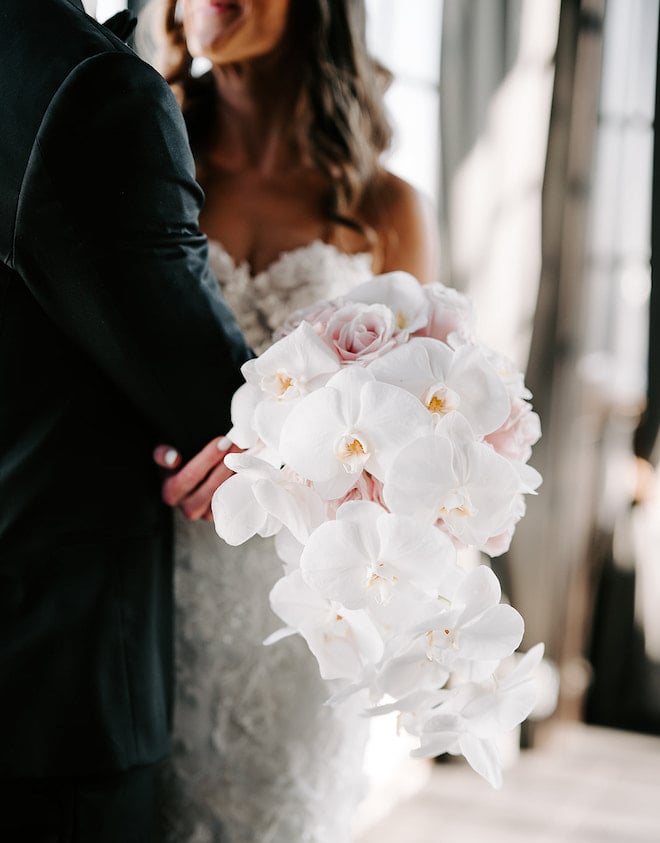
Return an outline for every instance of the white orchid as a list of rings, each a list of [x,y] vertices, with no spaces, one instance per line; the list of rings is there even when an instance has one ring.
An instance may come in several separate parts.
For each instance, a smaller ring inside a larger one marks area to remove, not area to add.
[[[517,472],[506,459],[475,438],[466,420],[459,414],[450,414],[440,422],[434,435],[417,439],[400,451],[386,476],[383,495],[386,504],[391,511],[414,516],[428,523],[441,522],[443,528],[461,544],[482,548],[490,537],[504,533],[515,515],[511,507],[521,489],[521,481]]]
[[[240,545],[256,533],[264,537],[276,534],[284,524],[298,541],[304,542],[312,531],[325,519],[325,506],[315,491],[299,481],[289,468],[275,469],[266,462],[247,453],[226,455],[225,461],[228,467],[236,472],[217,489],[212,499],[212,511],[218,534],[230,545]]]
[[[258,437],[272,449],[278,450],[280,431],[290,411],[301,398],[317,389],[339,370],[341,365],[337,357],[319,337],[308,323],[302,322],[292,333],[270,347],[259,357],[245,362],[241,370],[248,384],[259,390],[260,400],[254,405],[252,426]],[[241,397],[238,409],[240,414],[243,403],[247,406],[256,400],[253,395]],[[248,427],[243,420],[239,429],[243,431]]]
[[[262,399],[262,394],[260,389],[252,384],[246,382],[234,393],[231,403],[231,413],[232,427],[227,436],[240,448],[247,449],[255,446],[258,442],[258,435],[255,428],[254,419],[255,410]]]
[[[511,655],[521,642],[524,626],[521,616],[511,606],[500,604],[501,591],[498,579],[488,567],[481,566],[466,574],[464,571],[457,586],[446,591],[452,596],[435,605],[435,613],[431,614],[433,603],[419,608],[428,613],[426,619],[392,639],[387,646],[385,665],[378,674],[377,683],[382,692],[396,698],[407,694],[410,688],[435,689],[443,686],[451,674],[459,671],[471,680],[486,678],[493,673],[501,659]]]
[[[263,395],[277,401],[284,401],[304,396],[315,389],[341,367],[336,357],[308,323],[302,322],[293,332],[274,344],[261,355],[244,363],[241,370],[247,382],[257,387]]]
[[[361,690],[370,695],[373,715],[398,710],[400,726],[420,738],[419,756],[459,752],[496,787],[502,780],[495,739],[527,717],[536,697],[532,675],[543,650],[535,647],[511,670],[523,632],[522,617],[501,599],[501,589],[493,572],[484,565],[467,572],[456,562],[456,547],[473,547],[494,556],[505,551],[525,510],[525,494],[534,494],[542,479],[526,462],[541,430],[521,373],[504,357],[476,342],[472,306],[465,296],[438,283],[422,287],[411,275],[399,272],[376,277],[341,298],[317,303],[292,315],[269,350],[242,367],[247,383],[233,396],[231,439],[246,452],[227,456],[226,463],[236,473],[214,494],[213,509],[217,532],[231,544],[239,544],[255,534],[272,537],[285,574],[271,590],[271,607],[287,626],[267,638],[269,644],[294,633],[303,637],[317,661],[323,678],[342,681],[328,702],[333,705]]]
[[[351,365],[332,377],[327,384],[302,400],[293,408],[282,427],[279,450],[283,460],[305,478],[314,482],[321,495],[327,499],[343,497],[357,481],[362,471],[366,470],[379,479],[383,479],[387,469],[400,449],[414,438],[432,430],[430,416],[423,406],[406,391],[378,381],[362,367]]]
[[[380,381],[389,383],[405,389],[420,399],[429,411],[439,418],[453,411],[458,411],[466,418],[477,437],[495,431],[505,423],[510,413],[510,401],[505,387],[495,371],[479,348],[472,345],[464,345],[455,350],[436,340],[425,338],[414,338],[407,343],[393,350],[383,358],[377,359],[369,365],[369,371]]]
[[[530,650],[511,673],[502,677],[495,676],[486,682],[464,684],[441,696],[439,705],[428,708],[424,716],[416,718],[424,723],[421,727],[413,725],[413,720],[408,720],[408,727],[421,735],[420,747],[412,754],[417,757],[433,757],[444,753],[463,754],[470,765],[496,788],[501,786],[501,769],[495,741],[498,735],[512,730],[528,716],[535,704],[537,695],[533,675],[543,655],[543,644],[538,644]]]
[[[422,287],[414,276],[402,271],[396,271],[378,276],[353,288],[345,298],[348,301],[385,305],[394,313],[397,329],[407,337],[427,324],[429,312],[429,304]]]
[[[314,531],[307,541],[301,557],[301,568],[305,582],[329,599],[335,600],[352,609],[362,608],[373,602],[386,604],[400,593],[421,595],[423,600],[436,599],[442,592],[443,582],[452,574],[455,563],[455,549],[442,533],[430,526],[425,528],[412,518],[389,514],[374,502],[352,501],[341,506],[337,511],[336,520],[324,523]]]
[[[383,643],[374,625],[363,612],[353,611],[320,595],[305,582],[300,571],[295,571],[277,582],[271,591],[270,600],[272,609],[288,626],[268,638],[265,643],[273,643],[288,634],[300,633],[317,659],[321,675],[325,679],[342,679],[353,683],[362,677],[366,665],[378,663],[382,655]]]
[[[521,642],[524,629],[523,620],[519,613],[509,605],[500,603],[501,591],[499,580],[487,566],[479,566],[467,574],[456,590],[450,603],[435,615],[420,623],[412,632],[415,640],[423,638],[427,657],[450,671],[464,668],[468,662],[497,662],[513,653]]]

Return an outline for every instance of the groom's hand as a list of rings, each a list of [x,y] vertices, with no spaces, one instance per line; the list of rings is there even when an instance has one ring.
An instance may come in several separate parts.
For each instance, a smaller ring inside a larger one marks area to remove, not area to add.
[[[224,465],[224,458],[227,453],[241,451],[226,437],[218,437],[209,442],[201,451],[181,467],[181,455],[173,448],[166,445],[157,446],[152,457],[160,467],[174,472],[167,477],[162,486],[162,497],[165,503],[173,507],[178,506],[189,520],[212,520],[211,501],[214,492],[233,472]]]

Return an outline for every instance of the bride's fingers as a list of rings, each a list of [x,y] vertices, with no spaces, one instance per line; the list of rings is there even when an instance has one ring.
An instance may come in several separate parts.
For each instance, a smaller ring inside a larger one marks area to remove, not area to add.
[[[201,519],[212,520],[210,505],[213,494],[220,485],[234,473],[223,464],[220,464],[214,469],[200,486],[191,494],[186,497],[180,504],[180,509],[188,520],[197,520]]]
[[[166,479],[162,487],[162,497],[165,503],[171,506],[178,506],[201,485],[216,466],[221,465],[227,452],[236,449],[227,437],[217,437],[210,442],[196,455],[192,458],[177,472]]]
[[[155,462],[162,468],[170,470],[177,468],[181,463],[182,459],[180,454],[174,447],[167,445],[159,445],[154,450],[152,455]]]

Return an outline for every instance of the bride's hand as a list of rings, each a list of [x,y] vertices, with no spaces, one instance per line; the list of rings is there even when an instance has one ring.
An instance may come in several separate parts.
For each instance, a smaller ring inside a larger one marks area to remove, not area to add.
[[[211,499],[215,491],[233,472],[224,465],[224,458],[227,453],[241,451],[226,437],[219,437],[212,440],[197,454],[181,467],[181,456],[174,448],[162,444],[154,450],[153,459],[160,467],[175,472],[166,478],[162,487],[162,497],[165,503],[173,507],[178,506],[188,520],[212,520],[211,507]]]

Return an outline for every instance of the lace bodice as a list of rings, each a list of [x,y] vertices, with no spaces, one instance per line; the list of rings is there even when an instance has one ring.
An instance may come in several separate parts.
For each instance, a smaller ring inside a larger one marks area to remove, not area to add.
[[[311,304],[318,300],[340,296],[357,284],[371,276],[371,256],[366,253],[348,255],[339,251],[334,245],[316,240],[307,245],[282,254],[267,270],[253,275],[247,263],[236,264],[219,242],[209,240],[209,263],[220,284],[227,303],[236,316],[249,345],[260,354],[271,342],[273,332],[293,311]]]
[[[323,706],[331,690],[319,676],[317,664],[302,639],[292,636],[266,649],[261,642],[282,624],[269,609],[268,593],[282,571],[271,540],[256,538],[237,548],[224,545],[207,522],[189,523],[178,517],[176,535],[176,569],[177,679],[173,758],[168,804],[168,843],[349,843],[351,818],[362,791],[362,757],[367,735],[367,721],[348,709]],[[269,344],[273,330],[295,309],[341,294],[371,276],[369,255],[343,255],[333,246],[318,241],[283,255],[266,271],[253,275],[246,265],[237,265],[218,243],[210,243],[210,263],[251,347],[260,352]]]

